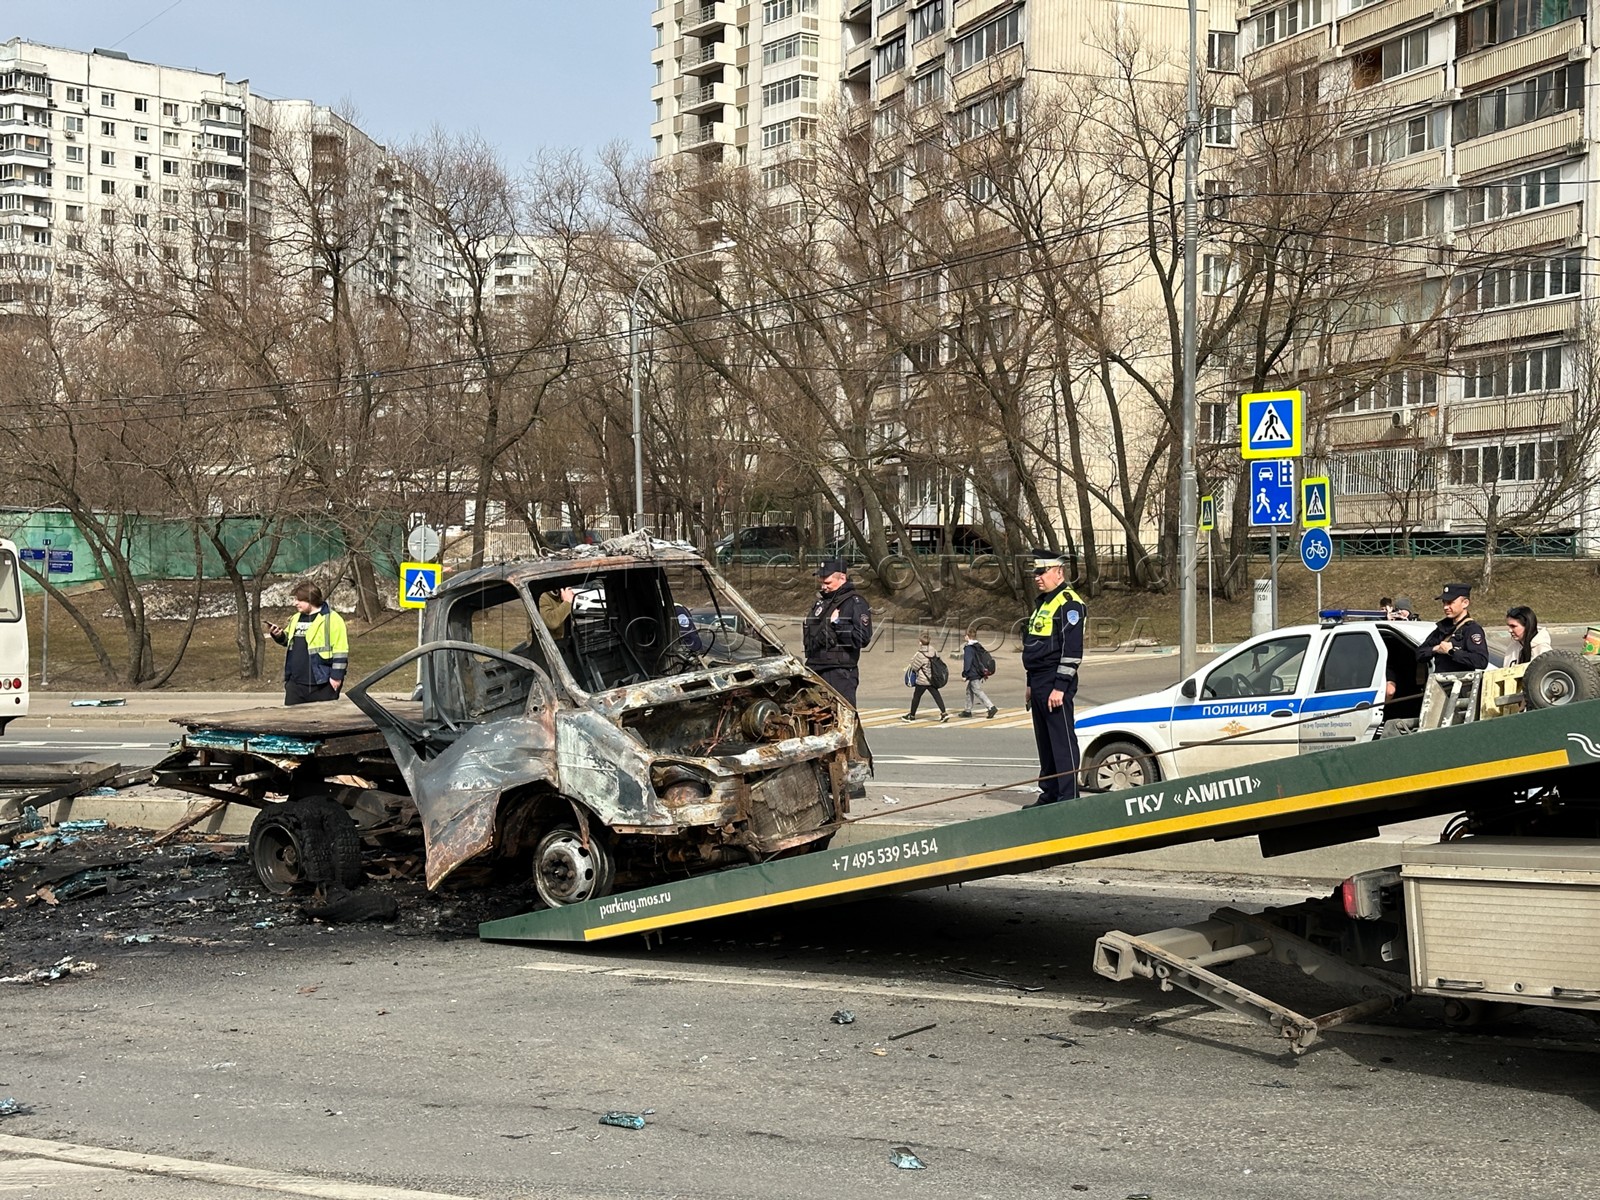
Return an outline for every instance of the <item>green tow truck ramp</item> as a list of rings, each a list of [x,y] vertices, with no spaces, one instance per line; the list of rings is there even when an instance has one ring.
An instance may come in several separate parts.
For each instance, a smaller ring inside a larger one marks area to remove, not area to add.
[[[1473,809],[1480,814],[1531,802],[1552,786],[1593,797],[1600,776],[1600,700],[1253,764],[1249,769],[1179,778],[1148,786],[946,825],[917,836],[900,836],[666,882],[649,887],[480,924],[480,938],[501,941],[596,941],[764,909],[851,900],[873,894],[907,891],[1188,842],[1258,836],[1268,856],[1371,837],[1382,824]]]

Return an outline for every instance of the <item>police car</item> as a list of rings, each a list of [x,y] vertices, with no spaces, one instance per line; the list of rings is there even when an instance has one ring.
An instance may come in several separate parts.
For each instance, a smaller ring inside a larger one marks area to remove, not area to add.
[[[1427,664],[1418,660],[1418,649],[1435,626],[1427,622],[1360,618],[1382,615],[1329,612],[1321,624],[1288,627],[1249,639],[1168,689],[1101,706],[1079,716],[1074,724],[1083,753],[1085,787],[1096,792],[1135,788],[1167,778],[1235,768],[1263,761],[1372,739],[1386,719],[1417,716]],[[1396,700],[1385,703],[1389,680],[1396,681]]]

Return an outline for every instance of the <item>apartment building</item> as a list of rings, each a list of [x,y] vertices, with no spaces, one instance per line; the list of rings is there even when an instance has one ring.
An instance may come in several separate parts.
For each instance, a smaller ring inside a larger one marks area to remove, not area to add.
[[[837,94],[840,70],[840,0],[713,0],[659,0],[651,18],[655,33],[652,138],[657,158],[686,153],[706,163],[755,166],[783,157],[816,134],[819,113]]]
[[[349,186],[372,189],[381,201],[375,232],[383,247],[365,277],[372,287],[398,289],[429,285],[417,256],[405,174],[369,137],[333,111],[309,102],[271,100],[253,93],[247,80],[133,60],[119,51],[62,49],[16,38],[0,45],[0,308],[37,302],[49,294],[68,310],[86,299],[85,256],[125,249],[132,258],[157,255],[191,269],[201,257],[222,267],[244,269],[251,254],[305,251],[295,227],[306,224],[282,181],[296,171],[303,185],[361,162],[365,174]],[[302,186],[303,194],[336,195],[342,190]]]
[[[1386,371],[1364,360],[1362,338],[1343,343],[1349,382],[1323,398],[1328,413],[1312,439],[1336,496],[1334,530],[1481,535],[1490,524],[1521,539],[1551,533],[1545,548],[1595,548],[1597,533],[1595,415],[1595,334],[1585,314],[1594,292],[1593,58],[1597,32],[1581,0],[1274,0],[1250,5],[1241,29],[1247,75],[1307,65],[1366,101],[1362,118],[1349,133],[1351,158],[1393,167],[1397,186],[1374,198],[1374,235],[1445,316],[1416,348],[1415,360]]]

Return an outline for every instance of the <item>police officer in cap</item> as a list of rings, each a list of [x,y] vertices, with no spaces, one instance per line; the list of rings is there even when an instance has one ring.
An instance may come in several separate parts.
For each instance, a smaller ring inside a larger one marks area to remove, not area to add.
[[[803,636],[805,655],[804,665],[818,675],[849,702],[855,705],[859,678],[858,664],[861,652],[871,641],[871,608],[847,578],[847,564],[840,558],[823,559],[816,572],[820,586],[818,597],[804,621]]]
[[[1434,673],[1486,669],[1489,664],[1488,644],[1483,628],[1468,615],[1470,588],[1467,584],[1452,583],[1445,585],[1437,600],[1443,603],[1445,616],[1428,636],[1418,653],[1420,659],[1430,660]]]
[[[1032,573],[1040,596],[1028,618],[1022,642],[1022,660],[1026,678],[1025,700],[1031,714],[1040,763],[1040,795],[1035,805],[1077,798],[1080,757],[1074,726],[1074,701],[1083,654],[1083,628],[1087,610],[1081,598],[1066,583],[1064,558],[1049,551],[1035,551]]]

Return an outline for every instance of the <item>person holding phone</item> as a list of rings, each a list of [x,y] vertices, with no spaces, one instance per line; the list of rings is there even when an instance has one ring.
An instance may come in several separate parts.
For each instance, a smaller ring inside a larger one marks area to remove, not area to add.
[[[264,620],[265,628],[272,640],[287,649],[284,673],[286,705],[337,700],[348,668],[349,651],[347,630],[342,618],[325,600],[320,587],[308,579],[296,584],[291,593],[296,611],[285,627]]]

